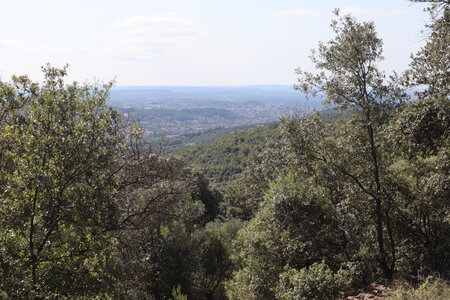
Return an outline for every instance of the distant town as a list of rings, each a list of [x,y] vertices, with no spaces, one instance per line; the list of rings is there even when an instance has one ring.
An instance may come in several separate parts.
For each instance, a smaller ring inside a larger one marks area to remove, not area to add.
[[[120,87],[112,91],[110,105],[115,106],[129,122],[140,124],[146,137],[174,136],[193,133],[216,128],[227,128],[270,123],[278,120],[281,115],[288,114],[306,114],[321,108],[320,99],[307,100],[290,86],[245,86],[243,87]]]

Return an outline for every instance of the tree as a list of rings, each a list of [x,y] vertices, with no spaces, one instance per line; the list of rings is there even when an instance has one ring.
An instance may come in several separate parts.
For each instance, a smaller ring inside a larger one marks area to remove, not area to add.
[[[118,210],[114,197],[117,186],[115,175],[122,160],[127,138],[120,115],[106,104],[112,83],[101,86],[75,83],[67,84],[63,80],[67,73],[67,67],[58,69],[48,65],[42,68],[45,76],[43,84],[34,83],[25,76],[13,77],[11,83],[0,82],[0,216],[0,275],[0,288],[13,298],[28,298],[96,295],[106,291],[112,280],[111,274],[106,271],[112,256],[114,242],[105,233],[117,226]]]
[[[183,166],[180,161],[171,157],[163,157],[154,153],[147,153],[139,143],[129,148],[134,149],[128,156],[132,157],[118,175],[120,184],[116,199],[121,209],[121,215],[119,221],[119,230],[112,232],[118,243],[118,253],[122,267],[123,279],[120,283],[121,289],[126,293],[119,298],[124,296],[136,299],[147,298],[162,298],[169,297],[173,288],[179,285],[183,292],[191,295],[192,285],[192,275],[195,263],[195,253],[191,236],[193,225],[202,215],[204,210],[203,205],[200,201],[195,201],[191,196],[191,174]]]
[[[282,273],[287,269],[299,270],[308,268],[315,263],[325,260],[335,269],[339,269],[339,265],[345,253],[344,244],[337,221],[334,217],[332,205],[326,197],[320,198],[307,187],[307,181],[291,173],[278,179],[270,184],[270,188],[266,192],[265,201],[261,204],[261,208],[242,230],[240,230],[235,241],[236,265],[241,268],[235,272],[234,277],[228,289],[231,299],[276,299],[275,289]]]
[[[317,51],[313,51],[312,60],[318,70],[322,70],[319,74],[314,74],[297,69],[299,76],[296,88],[308,95],[326,95],[325,104],[333,104],[341,111],[350,110],[355,117],[353,130],[357,131],[356,138],[359,157],[354,159],[363,163],[368,168],[363,170],[353,169],[336,161],[332,158],[327,162],[334,168],[337,173],[346,178],[366,196],[372,199],[379,258],[379,264],[386,278],[392,279],[395,263],[395,248],[390,221],[390,207],[384,184],[384,163],[380,147],[380,128],[394,108],[396,103],[405,97],[404,93],[396,84],[397,78],[393,75],[390,82],[386,82],[386,75],[381,71],[377,69],[376,65],[382,58],[382,41],[377,36],[374,24],[370,22],[358,23],[352,16],[346,15],[332,22],[331,26],[336,36],[326,44],[320,43]],[[387,251],[386,235],[388,237],[390,246]],[[334,12],[339,17],[339,9]],[[317,159],[327,159],[322,156]]]
[[[120,259],[122,278],[119,285],[122,292],[118,297],[127,297],[135,299],[148,298],[160,299],[169,297],[174,289],[181,289],[184,294],[195,299],[223,299],[223,282],[230,276],[232,265],[229,256],[230,241],[239,223],[214,223],[208,226],[217,214],[220,194],[210,189],[207,180],[200,174],[185,168],[181,161],[171,156],[165,157],[142,146],[141,141],[131,143],[127,156],[131,157],[118,174],[119,188],[116,198],[121,210],[118,229],[113,234],[118,242],[117,252]]]
[[[224,283],[231,278],[234,267],[231,257],[232,247],[232,243],[238,231],[243,225],[242,220],[232,219],[225,222],[216,221],[208,223],[205,228],[199,229],[196,233],[196,240],[199,264],[196,270],[195,279],[194,283],[197,291],[193,296],[199,299],[227,299],[225,296]]]
[[[428,35],[427,43],[416,54],[411,56],[412,60],[410,64],[410,69],[405,72],[404,77],[405,84],[410,87],[425,86],[425,90],[415,92],[421,98],[426,98],[430,96],[448,98],[450,84],[449,79],[450,75],[448,71],[450,68],[450,48],[449,44],[450,34],[450,2],[447,0],[438,1],[430,0],[410,0],[414,2],[431,3],[425,10],[430,13],[431,23],[426,25],[426,30],[423,32]]]
[[[389,168],[389,173],[393,175],[390,186],[391,192],[400,210],[394,221],[403,239],[403,247],[399,250],[403,252],[402,267],[404,272],[427,273],[439,272],[441,276],[449,277],[450,255],[448,251],[450,244],[448,237],[450,226],[448,219],[449,201],[450,140],[449,135],[450,129],[449,72],[450,51],[448,42],[450,38],[450,1],[430,1],[418,0],[413,2],[430,3],[425,10],[430,13],[431,23],[426,25],[425,33],[429,36],[425,44],[412,58],[409,69],[403,75],[405,85],[414,89],[415,100],[401,106],[386,128],[388,135],[397,137],[397,143],[392,143],[390,151],[396,154],[396,160]]]

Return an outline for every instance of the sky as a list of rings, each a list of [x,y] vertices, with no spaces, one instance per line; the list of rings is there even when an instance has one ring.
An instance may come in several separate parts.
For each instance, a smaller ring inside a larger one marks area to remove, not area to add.
[[[380,38],[384,41],[384,60],[379,67],[389,73],[394,70],[400,72],[408,66],[411,53],[415,53],[424,43],[424,35],[420,33],[429,19],[422,4],[413,4],[406,0],[307,0],[84,0],[0,0],[0,80],[8,80],[12,74],[19,75],[28,74],[33,80],[42,81],[41,67],[47,63],[59,67],[69,63],[69,80],[84,81],[108,81],[114,79],[119,86],[152,86],[165,85],[188,86],[215,86],[273,84],[292,85],[296,82],[295,68],[300,67],[304,70],[315,71],[309,57],[312,49],[317,47],[319,41],[326,42],[334,36],[329,25],[333,17],[332,10],[339,7],[343,13],[351,13],[360,21],[374,21]]]

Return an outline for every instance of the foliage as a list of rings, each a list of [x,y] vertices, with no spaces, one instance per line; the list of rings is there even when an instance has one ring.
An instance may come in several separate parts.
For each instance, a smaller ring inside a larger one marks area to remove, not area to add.
[[[102,86],[64,82],[66,68],[43,67],[45,82],[40,85],[23,76],[12,78],[11,82],[0,81],[0,268],[0,298],[191,299],[331,299],[375,281],[416,274],[450,276],[449,201],[450,159],[448,79],[448,1],[430,1],[431,20],[427,44],[413,57],[409,70],[400,78],[394,74],[389,78],[375,66],[382,60],[382,44],[371,22],[358,22],[350,16],[339,16],[330,24],[336,36],[326,44],[321,43],[311,57],[320,73],[314,74],[298,70],[299,82],[296,88],[311,96],[322,94],[333,109],[308,116],[283,116],[281,122],[240,132],[209,144],[182,151],[175,156],[164,155],[141,138],[142,128],[123,124],[119,113],[106,105],[111,83]],[[389,299],[446,299],[450,297],[448,283],[443,280],[430,278],[419,288],[404,286],[392,293]],[[399,81],[407,87],[422,85],[410,102]]]
[[[409,87],[426,86],[424,90],[415,92],[421,98],[437,97],[448,98],[450,82],[449,81],[449,71],[450,51],[448,42],[450,38],[450,15],[449,2],[445,0],[444,1],[420,0],[412,0],[412,2],[425,2],[430,4],[425,10],[430,13],[431,23],[427,24],[425,33],[429,36],[426,43],[412,58],[409,69],[404,73],[404,84]]]
[[[240,231],[235,242],[237,263],[241,268],[234,276],[233,283],[228,286],[233,298],[257,298],[271,299],[275,297],[274,290],[280,275],[285,267],[301,269],[323,260],[333,262],[336,267],[336,262],[340,260],[338,253],[343,252],[341,237],[332,214],[332,208],[321,199],[309,194],[307,188],[296,180],[294,176],[290,175],[272,184],[270,189],[266,194],[266,200],[256,215],[245,228]]]
[[[224,198],[221,204],[221,215],[226,218],[239,218],[243,220],[250,220],[258,210],[260,205],[264,200],[265,191],[269,188],[269,183],[280,176],[287,174],[288,168],[289,154],[284,152],[285,146],[284,141],[275,142],[269,139],[265,149],[249,161],[249,165],[239,177],[224,188]]]
[[[360,279],[351,283],[353,288],[384,277],[390,279],[396,274],[441,272],[444,276],[448,276],[448,190],[448,148],[448,99],[433,91],[433,96],[408,102],[406,94],[398,84],[399,78],[394,76],[389,80],[374,66],[381,58],[381,41],[377,37],[372,23],[359,23],[348,15],[332,23],[336,36],[327,44],[320,44],[317,53],[313,52],[313,63],[324,72],[313,74],[298,70],[300,84],[296,87],[309,95],[325,94],[327,102],[346,114],[342,119],[322,118],[318,113],[308,117],[283,117],[281,123],[282,141],[275,147],[266,148],[267,156],[261,155],[225,192],[223,214],[249,220],[248,225],[239,232],[234,245],[237,270],[227,285],[228,296],[232,299],[274,299],[276,287],[285,269],[301,272],[315,263],[325,260],[332,273],[349,262],[353,262],[353,270]]]
[[[199,295],[197,286],[211,278],[211,285],[201,287],[220,295],[221,282],[227,278],[230,265],[222,233],[195,233],[217,216],[220,194],[209,189],[207,181],[199,174],[186,170],[178,159],[157,154],[142,141],[135,129],[123,126],[118,112],[105,105],[110,85],[102,87],[92,86],[66,85],[63,79],[67,71],[48,67],[44,69],[46,81],[41,87],[24,77],[14,77],[11,84],[2,82],[0,183],[1,203],[0,289],[5,297],[31,298],[38,297],[109,297],[138,299],[169,297],[173,286],[181,286],[184,294]]]
[[[121,161],[126,139],[126,134],[117,112],[106,105],[111,83],[101,87],[89,85],[65,84],[66,68],[60,70],[46,65],[43,69],[45,80],[42,86],[32,82],[25,76],[12,78],[12,83],[1,82],[0,135],[1,154],[0,161],[0,209],[1,271],[0,287],[11,297],[25,297],[94,295],[108,288],[113,278],[106,271],[113,252],[114,240],[110,240],[104,233],[115,228],[118,214],[118,208],[113,198],[117,184],[114,176]]]
[[[134,299],[153,297],[158,298],[170,297],[173,286],[180,285],[184,293],[188,292],[191,285],[190,274],[194,264],[191,246],[190,232],[196,219],[203,214],[203,205],[192,198],[188,187],[191,179],[189,172],[183,168],[178,160],[168,157],[162,157],[155,154],[147,154],[140,154],[124,168],[120,174],[122,184],[117,197],[122,209],[120,220],[120,230],[114,232],[114,237],[119,241],[118,250],[124,278],[121,289],[126,292],[127,297]]]
[[[210,223],[217,215],[217,205],[220,198],[219,194],[209,189],[207,180],[201,175],[184,168],[182,162],[173,157],[166,157],[145,151],[140,143],[132,147],[136,153],[119,174],[121,184],[117,198],[123,211],[119,221],[120,229],[113,234],[119,243],[118,247],[123,276],[120,296],[134,299],[149,298],[163,299],[171,296],[172,288],[179,286],[185,295],[190,298],[199,299],[206,297],[215,297],[220,298],[223,293],[222,282],[228,278],[232,265],[229,258],[228,247],[236,229],[232,225],[215,223]]]
[[[256,125],[248,125],[242,126],[228,128],[224,128],[220,127],[211,129],[198,131],[193,133],[189,133],[178,136],[164,138],[156,141],[160,143],[162,148],[165,153],[174,153],[201,145],[206,144],[210,144],[234,134],[246,130],[253,128]]]
[[[243,226],[240,220],[233,219],[226,222],[215,221],[207,224],[205,228],[196,232],[196,239],[198,247],[199,259],[199,267],[196,272],[195,284],[197,287],[197,298],[216,299],[225,299],[225,294],[224,285],[226,281],[230,279],[235,266],[231,258],[232,247],[232,243],[237,233]]]
[[[299,270],[293,269],[289,269],[280,274],[280,280],[276,290],[277,299],[317,300],[324,299],[337,299],[341,292],[348,286],[351,281],[351,274],[347,271],[341,269],[335,273],[331,271],[329,267],[325,263],[321,262],[322,263],[315,263],[308,268],[304,268]]]
[[[410,87],[421,87],[416,93],[417,100],[404,106],[391,121],[387,129],[389,136],[399,136],[391,151],[400,157],[392,166],[390,171],[397,176],[393,181],[392,192],[401,209],[395,221],[404,240],[400,249],[407,258],[401,261],[402,268],[410,267],[402,272],[421,272],[428,274],[438,271],[445,277],[449,276],[450,263],[448,250],[449,244],[448,234],[450,227],[448,218],[449,210],[449,144],[450,112],[448,94],[448,69],[449,53],[448,49],[449,29],[449,1],[431,1],[417,0],[416,2],[429,2],[430,4],[425,10],[430,13],[431,23],[426,25],[427,42],[412,59],[409,70],[404,73],[404,84]]]
[[[299,83],[296,87],[305,93],[314,96],[320,92],[326,95],[325,104],[335,104],[340,110],[353,109],[354,130],[341,137],[353,134],[355,139],[350,143],[354,147],[353,156],[361,166],[365,166],[365,170],[351,170],[355,163],[348,167],[335,160],[336,154],[331,155],[331,167],[342,176],[348,178],[350,184],[354,185],[359,189],[363,196],[373,200],[371,206],[374,212],[374,223],[376,231],[379,264],[386,278],[392,278],[395,265],[395,248],[390,221],[391,217],[389,200],[385,198],[386,189],[384,181],[385,159],[383,151],[379,146],[382,138],[379,130],[399,102],[407,96],[398,85],[398,80],[394,75],[387,83],[385,74],[377,69],[376,65],[382,58],[382,42],[377,36],[373,22],[358,23],[355,19],[348,15],[334,21],[330,24],[336,36],[326,44],[320,43],[317,52],[313,51],[312,60],[318,70],[322,71],[318,74],[314,74],[297,70],[299,77]],[[329,161],[322,154],[312,159]],[[339,18],[339,9],[334,12]],[[307,148],[310,144],[304,144]]]
[[[278,177],[287,175],[292,168],[296,168],[297,159],[289,148],[286,138],[286,134],[283,130],[283,126],[278,126],[272,137],[265,140],[265,144],[261,150],[255,151],[255,155],[247,159],[247,166],[242,173],[237,176],[236,180],[231,181],[222,189],[224,198],[221,204],[221,215],[226,218],[239,218],[243,220],[249,220],[254,216],[263,200],[265,192],[269,187],[270,182],[276,180]],[[329,109],[320,112],[319,119],[327,124],[333,124],[339,119],[344,117],[348,112],[340,113],[333,109]],[[258,130],[245,132],[248,135],[258,135]],[[285,116],[282,120],[287,119]]]
[[[173,287],[172,292],[173,300],[186,300],[188,299],[187,295],[182,294],[180,285],[178,285],[177,288]]]
[[[448,283],[443,280],[438,278],[428,277],[424,283],[417,288],[415,288],[409,285],[403,286],[397,289],[389,295],[387,299],[392,300],[444,300],[450,298],[450,287]]]
[[[199,221],[204,225],[207,223],[214,221],[219,214],[219,206],[222,201],[222,194],[217,190],[213,189],[209,187],[209,183],[203,174],[194,172],[192,180],[189,187],[191,191],[191,197],[196,200],[201,202],[204,206],[204,213]]]
[[[217,141],[211,144],[201,145],[197,147],[179,152],[178,155],[191,167],[203,171],[206,177],[214,183],[226,183],[243,171],[247,165],[247,161],[265,148],[266,139],[275,138],[279,138],[279,133],[277,130],[278,124],[273,124],[259,127],[238,133]]]
[[[449,141],[450,115],[450,103],[447,99],[439,98],[425,98],[416,101],[404,106],[390,122],[388,134],[392,136],[398,136],[398,139],[395,150],[398,153],[404,153],[406,159],[410,159],[418,155],[423,157],[434,155],[438,152],[440,148],[448,146]]]
[[[448,101],[441,99],[420,99],[417,101],[409,104],[392,119],[386,130],[390,136],[398,136],[397,143],[393,145],[392,152],[397,154],[398,158],[388,169],[391,181],[390,188],[391,194],[397,205],[398,212],[394,222],[403,241],[399,250],[403,252],[402,259],[399,263],[404,272],[415,273],[419,272],[427,274],[437,271],[447,277],[450,266],[449,252],[445,250],[450,247],[448,236],[450,225],[448,221],[449,195],[449,127],[450,113]]]

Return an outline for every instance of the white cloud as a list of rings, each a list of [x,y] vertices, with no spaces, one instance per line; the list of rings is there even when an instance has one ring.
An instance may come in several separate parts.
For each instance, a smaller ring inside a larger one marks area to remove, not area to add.
[[[124,59],[149,59],[162,56],[178,56],[180,52],[190,41],[191,37],[202,33],[194,21],[186,18],[181,18],[175,11],[154,16],[142,16],[125,19],[112,24],[116,31],[114,40],[107,42],[102,46],[96,47],[85,47],[73,45],[62,46],[55,44],[33,43],[17,40],[0,40],[0,48],[12,49],[14,51],[19,51],[26,55],[48,57],[49,54],[53,55],[57,55],[71,59],[75,57],[80,57]]]
[[[368,10],[364,8],[360,7],[345,7],[340,9],[340,12],[343,14],[360,15],[369,13],[368,12]]]
[[[320,13],[316,11],[304,8],[299,8],[301,9],[289,10],[284,10],[277,13],[277,16],[292,16],[309,17],[313,17],[320,16]]]
[[[188,41],[190,37],[197,35],[202,33],[195,22],[191,19],[185,18],[181,18],[177,12],[169,12],[168,13],[160,14],[156,16],[141,16],[125,19],[114,23],[113,26],[124,30],[122,37],[114,42],[111,48],[111,52],[115,53],[122,57],[148,58],[153,56],[162,54],[170,48],[173,48],[180,44]]]
[[[200,32],[197,27],[197,26],[193,20],[179,17],[177,13],[173,12],[169,12],[158,16],[140,16],[122,20],[113,24],[113,26],[126,28],[126,36],[143,37],[147,40],[156,40],[157,42],[166,41],[173,41],[180,37],[199,34]]]

